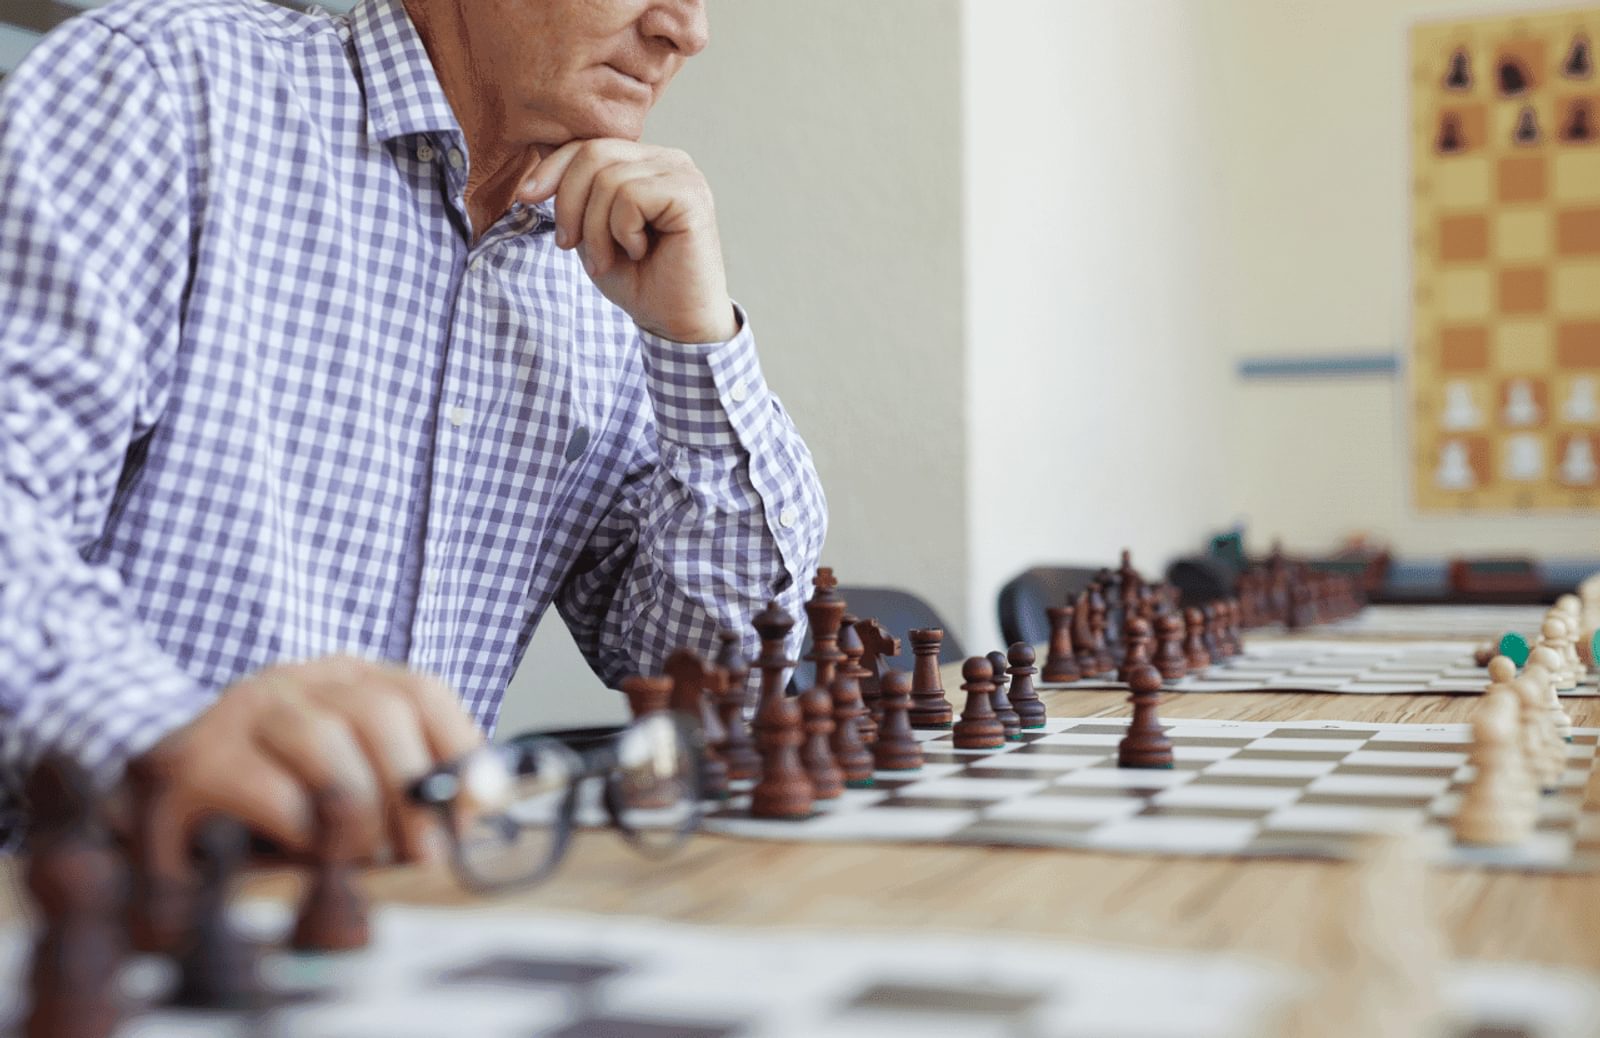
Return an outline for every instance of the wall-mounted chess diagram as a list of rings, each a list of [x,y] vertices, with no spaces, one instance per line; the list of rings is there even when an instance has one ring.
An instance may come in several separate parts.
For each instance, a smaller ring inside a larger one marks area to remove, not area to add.
[[[1414,422],[1412,478],[1416,502],[1425,511],[1600,510],[1600,133],[1595,122],[1600,102],[1592,42],[1600,33],[1600,7],[1575,12],[1419,26],[1412,39],[1414,239],[1414,311],[1411,375]]]

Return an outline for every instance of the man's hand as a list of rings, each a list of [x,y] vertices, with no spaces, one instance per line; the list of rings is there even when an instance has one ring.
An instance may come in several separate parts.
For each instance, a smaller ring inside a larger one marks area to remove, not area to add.
[[[150,812],[138,823],[158,831],[135,832],[136,837],[160,845],[148,848],[155,858],[172,866],[183,860],[184,841],[196,819],[213,810],[228,814],[294,852],[312,849],[315,793],[337,790],[361,824],[351,841],[366,860],[388,847],[406,861],[441,859],[448,845],[435,817],[406,799],[406,787],[436,763],[451,759],[481,744],[481,736],[450,690],[438,681],[393,667],[339,656],[308,663],[272,667],[235,683],[201,716],[128,765],[132,795]]]
[[[557,245],[565,249],[578,248],[590,276],[607,298],[627,312],[642,329],[678,343],[706,343],[730,340],[738,331],[728,290],[710,188],[693,161],[683,152],[622,140],[606,139],[570,142],[542,160],[517,195],[527,205],[555,197]]]

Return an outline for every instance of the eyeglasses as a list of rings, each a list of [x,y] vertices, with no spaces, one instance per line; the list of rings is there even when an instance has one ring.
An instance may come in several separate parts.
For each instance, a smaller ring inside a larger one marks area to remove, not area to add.
[[[551,874],[563,858],[575,826],[612,824],[638,851],[654,857],[676,851],[699,826],[702,735],[698,725],[674,712],[648,713],[627,726],[521,734],[502,745],[486,746],[432,771],[411,786],[412,801],[440,809],[452,839],[455,870],[464,886],[479,893],[539,883]]]

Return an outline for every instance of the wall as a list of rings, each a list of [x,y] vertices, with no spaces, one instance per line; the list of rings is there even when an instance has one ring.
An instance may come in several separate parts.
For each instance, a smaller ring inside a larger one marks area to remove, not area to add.
[[[1147,571],[1158,571],[1169,557],[1195,549],[1205,531],[1231,517],[1218,402],[1227,377],[1204,273],[1214,265],[1212,123],[1203,92],[1207,74],[1194,41],[1208,6],[1180,0],[972,0],[964,6],[967,236],[967,363],[971,405],[969,524],[973,533],[969,612],[979,644],[996,643],[995,592],[1008,577],[1037,562],[1108,562],[1126,545]]]
[[[829,497],[831,524],[824,559],[845,583],[910,586],[926,596],[961,630],[967,619],[968,518],[964,504],[966,451],[964,425],[959,17],[956,0],[809,0],[793,3],[710,0],[712,45],[688,65],[652,117],[646,139],[683,148],[695,157],[715,191],[732,291],[752,316],[767,377],[809,442]],[[599,718],[621,711],[616,699],[598,688],[552,613],[508,695],[502,729]]]
[[[1416,21],[1559,9],[1548,0],[1222,0],[1208,3],[1203,29],[1220,172],[1218,202],[1226,230],[1208,281],[1221,304],[1222,328],[1230,357],[1391,350],[1409,355],[1409,157],[1408,30]],[[1281,532],[1294,546],[1321,548],[1356,530],[1373,531],[1409,556],[1445,557],[1458,552],[1518,551],[1543,556],[1594,555],[1600,546],[1595,518],[1420,517],[1409,500],[1407,394],[1403,378],[1342,382],[1230,384],[1227,392],[1228,444],[1241,516],[1264,537]]]

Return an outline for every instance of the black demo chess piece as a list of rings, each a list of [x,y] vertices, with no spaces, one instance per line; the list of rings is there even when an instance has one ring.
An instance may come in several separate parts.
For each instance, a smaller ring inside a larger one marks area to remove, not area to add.
[[[1141,663],[1133,668],[1128,681],[1131,692],[1129,699],[1135,709],[1127,733],[1121,741],[1118,750],[1118,766],[1122,768],[1169,769],[1174,766],[1172,745],[1156,713],[1160,699],[1161,677],[1155,667],[1147,663]]]
[[[1585,143],[1595,139],[1595,130],[1592,109],[1588,101],[1580,100],[1574,103],[1568,120],[1561,133],[1562,140],[1571,143]]]
[[[1582,79],[1589,78],[1593,73],[1593,61],[1590,42],[1587,36],[1580,34],[1573,41],[1563,68],[1563,74],[1569,78]]]
[[[1519,114],[1514,133],[1514,141],[1520,145],[1533,145],[1539,143],[1541,139],[1541,133],[1536,112],[1532,107],[1528,106],[1523,108]]]
[[[1517,97],[1527,92],[1531,85],[1531,78],[1527,69],[1521,62],[1514,58],[1507,57],[1502,60],[1498,68],[1500,94],[1505,97]]]
[[[1449,155],[1464,151],[1466,147],[1466,142],[1463,134],[1459,117],[1452,113],[1446,113],[1442,118],[1436,142],[1436,150],[1441,154]]]
[[[1452,54],[1444,84],[1445,88],[1452,91],[1466,91],[1472,88],[1472,77],[1470,56],[1464,48],[1457,50]]]
[[[26,1038],[106,1038],[117,1029],[122,1010],[116,979],[128,950],[122,918],[130,887],[129,870],[99,818],[92,781],[85,771],[65,758],[50,757],[41,762],[30,777],[26,792],[33,811],[25,882],[40,919],[28,980],[30,1002],[21,1033]]]

